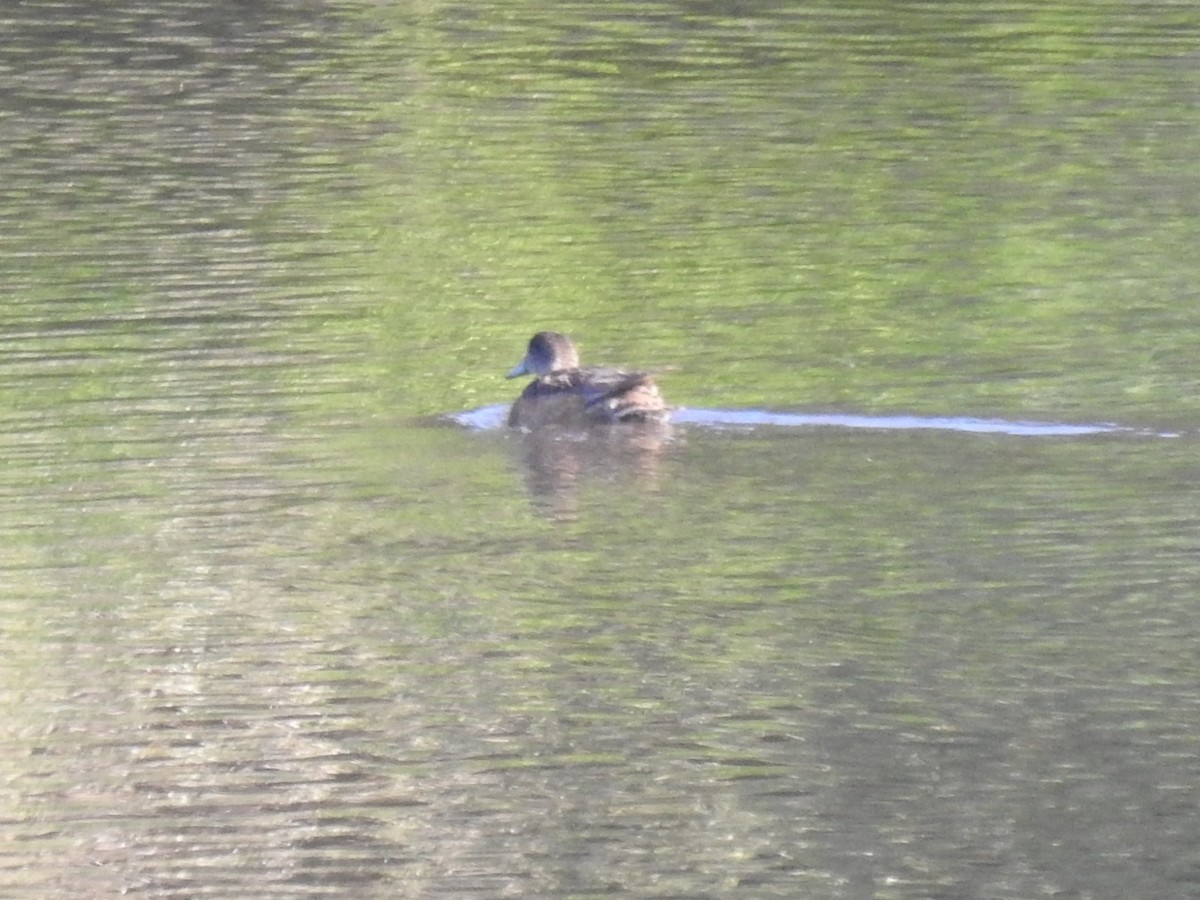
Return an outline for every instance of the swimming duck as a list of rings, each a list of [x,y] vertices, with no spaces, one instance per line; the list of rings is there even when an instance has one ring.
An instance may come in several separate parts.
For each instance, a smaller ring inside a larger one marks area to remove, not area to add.
[[[542,331],[531,338],[525,358],[506,375],[509,379],[527,375],[535,376],[511,407],[507,425],[534,429],[547,425],[579,425],[636,422],[665,422],[670,412],[650,374],[605,367],[580,367],[578,353],[568,337],[557,332]]]

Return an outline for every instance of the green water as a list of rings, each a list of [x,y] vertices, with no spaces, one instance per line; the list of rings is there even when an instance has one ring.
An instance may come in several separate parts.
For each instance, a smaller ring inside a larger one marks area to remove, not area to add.
[[[1193,837],[1200,755],[1197,709],[1195,384],[1197,115],[1192,60],[1200,18],[1169,4],[388,4],[169,4],[14,6],[5,16],[0,157],[0,537],[0,887],[21,896],[452,896],[1193,897],[1200,877]],[[520,387],[502,378],[542,327],[572,333],[590,362],[653,367],[681,422],[663,434],[528,435],[458,425],[448,416],[481,408],[495,420]],[[973,432],[958,426],[979,417],[1034,426]]]
[[[395,36],[444,51],[423,56],[408,80],[381,86],[406,126],[384,136],[369,162],[373,187],[355,215],[376,215],[378,291],[386,297],[386,347],[411,378],[413,341],[423,349],[416,372],[440,384],[395,399],[431,412],[496,395],[490,376],[537,327],[552,325],[576,334],[595,358],[678,366],[673,393],[688,405],[850,406],[873,409],[1155,419],[1194,416],[1177,379],[1190,363],[1193,222],[1185,209],[1198,171],[1188,147],[1196,132],[1187,79],[1166,58],[1151,64],[1156,40],[1178,40],[1180,15],[1133,14],[1123,5],[1012,10],[921,5],[899,14],[768,8],[756,17],[660,7],[658,17],[632,7],[528,7],[501,23],[405,22]]]

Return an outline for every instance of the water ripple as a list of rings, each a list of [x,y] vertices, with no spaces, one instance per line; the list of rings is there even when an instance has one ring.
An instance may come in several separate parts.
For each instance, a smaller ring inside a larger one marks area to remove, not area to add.
[[[799,413],[777,412],[759,409],[713,409],[679,408],[672,413],[673,424],[720,429],[750,429],[762,427],[803,428],[843,428],[905,431],[932,430],[982,434],[999,434],[1029,437],[1066,437],[1109,434],[1121,434],[1160,437],[1179,437],[1179,433],[1148,430],[1112,423],[1069,423],[970,417],[950,417],[903,415],[869,415],[826,413]],[[473,430],[490,430],[504,427],[508,406],[497,404],[449,415],[451,421]]]

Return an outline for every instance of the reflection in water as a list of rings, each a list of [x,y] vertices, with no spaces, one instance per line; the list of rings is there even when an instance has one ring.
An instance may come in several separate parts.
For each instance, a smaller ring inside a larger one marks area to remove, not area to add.
[[[526,483],[534,500],[547,515],[560,520],[573,518],[577,510],[578,493],[584,482],[608,483],[620,487],[634,482],[642,489],[655,487],[663,457],[672,440],[672,428],[667,423],[645,423],[633,425],[609,426],[577,430],[545,428],[532,432],[512,432],[519,445]]]
[[[1082,419],[1194,423],[1194,36],[1179,4],[922,4],[564,4],[61,2],[5,5],[5,139],[0,145],[0,459],[0,896],[992,896],[1197,897],[1196,540],[1200,533],[1193,447],[1117,426],[763,412],[751,407],[808,403],[913,410],[1078,410]],[[557,321],[633,358],[679,364],[671,396],[732,409],[680,409],[672,432],[532,435],[503,430],[503,406],[455,417],[489,437],[390,423],[495,397],[495,354],[532,321]],[[570,527],[530,521],[526,494]]]
[[[677,409],[672,413],[672,424],[661,423],[632,426],[607,426],[584,429],[545,428],[532,431],[508,429],[518,443],[527,487],[538,505],[552,518],[563,520],[575,517],[580,486],[585,481],[597,482],[655,484],[662,458],[678,431],[673,425],[717,430],[796,429],[840,429],[894,431],[939,431],[1032,438],[1060,438],[1111,435],[1172,437],[1176,435],[1142,431],[1110,423],[1065,423],[1018,421],[964,417],[877,416],[837,414],[780,413],[761,410]],[[478,432],[507,429],[505,405],[493,405],[448,416],[448,420]]]

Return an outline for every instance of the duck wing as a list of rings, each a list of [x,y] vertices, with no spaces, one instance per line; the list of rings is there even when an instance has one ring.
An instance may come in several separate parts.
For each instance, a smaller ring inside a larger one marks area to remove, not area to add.
[[[642,385],[653,385],[653,379],[649,373],[639,372],[629,372],[622,370],[606,368],[591,368],[578,371],[579,379],[576,387],[584,397],[586,405],[590,407],[604,402]]]
[[[585,379],[582,390],[585,401],[585,410],[589,417],[603,421],[647,421],[664,419],[668,411],[650,372],[629,372],[613,369],[584,370],[589,377]]]

